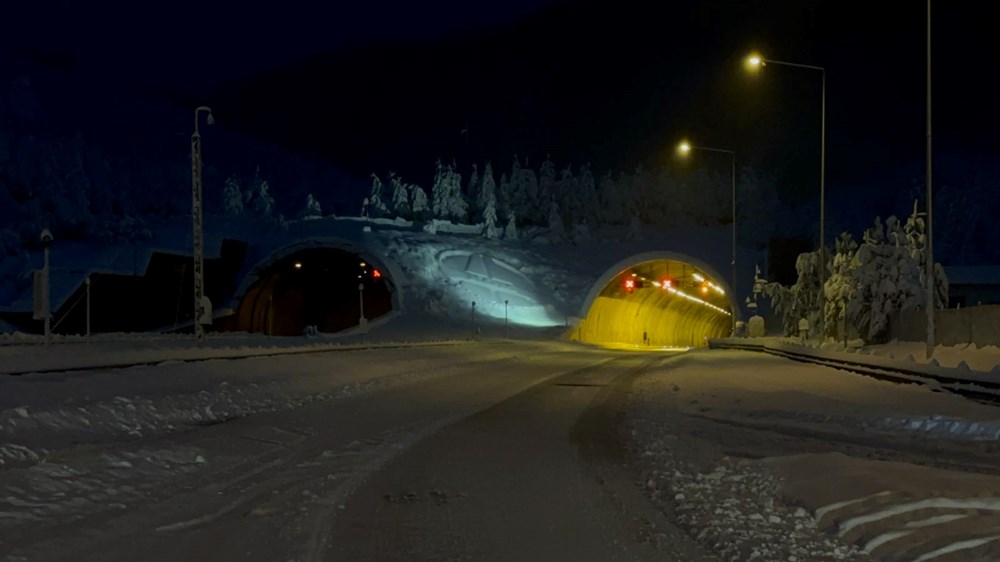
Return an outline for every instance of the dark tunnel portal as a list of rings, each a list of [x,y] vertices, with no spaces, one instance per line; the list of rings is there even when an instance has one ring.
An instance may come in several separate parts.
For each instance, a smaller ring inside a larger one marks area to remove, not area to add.
[[[364,299],[364,316],[368,321],[390,312],[392,308],[391,292],[385,273],[356,254],[335,248],[316,248],[296,252],[280,259],[263,270],[240,302],[238,313],[238,330],[284,336],[302,335],[307,326],[315,326],[321,332],[333,333],[358,325],[361,315],[361,298]],[[359,283],[364,284],[364,290],[359,292]]]

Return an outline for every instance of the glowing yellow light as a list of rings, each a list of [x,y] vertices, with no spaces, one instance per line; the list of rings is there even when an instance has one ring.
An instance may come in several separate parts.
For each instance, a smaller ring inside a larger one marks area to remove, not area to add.
[[[300,262],[295,262],[294,264],[294,268],[297,269],[301,269],[302,267],[302,263]]]
[[[684,155],[689,154],[692,148],[690,144],[686,141],[682,141],[678,146],[677,150],[679,154]]]
[[[748,70],[755,71],[761,68],[766,65],[766,61],[760,54],[756,53],[751,53],[745,60],[745,65]]]

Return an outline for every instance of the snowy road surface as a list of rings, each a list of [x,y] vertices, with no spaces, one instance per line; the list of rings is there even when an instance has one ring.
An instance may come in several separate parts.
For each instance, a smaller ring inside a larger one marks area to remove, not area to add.
[[[1000,560],[1000,456],[993,429],[1000,421],[1000,409],[918,387],[896,385],[821,367],[748,352],[719,351],[672,354],[613,352],[555,343],[491,343],[175,363],[115,370],[0,378],[0,555],[6,560],[774,560],[798,562],[817,560]]]

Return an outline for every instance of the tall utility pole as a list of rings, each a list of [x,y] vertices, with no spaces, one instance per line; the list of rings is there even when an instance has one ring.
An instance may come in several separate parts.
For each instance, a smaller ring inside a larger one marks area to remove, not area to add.
[[[932,229],[933,219],[932,168],[932,114],[931,95],[932,91],[931,70],[931,0],[927,0],[927,36],[926,43],[927,53],[926,102],[926,194],[927,206],[926,241],[925,283],[926,291],[926,323],[927,327],[926,346],[926,358],[931,358],[934,352],[935,342],[935,284]]]
[[[204,111],[208,113],[207,124],[214,124],[211,108],[200,106],[195,110],[194,121],[194,130],[191,141],[192,173],[192,209],[193,231],[193,266],[194,288],[194,329],[196,344],[200,347],[204,345],[205,333],[204,328],[201,322],[205,313],[204,300],[204,264],[203,219],[202,170],[200,137],[199,126],[199,114]]]

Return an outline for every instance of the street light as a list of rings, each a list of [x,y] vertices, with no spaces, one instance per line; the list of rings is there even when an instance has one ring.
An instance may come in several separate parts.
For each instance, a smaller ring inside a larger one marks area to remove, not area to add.
[[[54,239],[53,235],[47,227],[41,232],[40,237],[44,250],[42,304],[42,308],[44,319],[44,330],[45,346],[51,342],[51,311],[50,288],[50,247]]]
[[[795,63],[766,58],[758,53],[751,53],[745,60],[745,66],[752,71],[758,71],[768,64],[778,65],[820,71],[822,91],[821,98],[821,142],[820,175],[820,228],[819,232],[820,264],[820,283],[819,292],[820,314],[819,320],[821,337],[824,336],[825,326],[823,321],[824,317],[825,300],[824,287],[826,274],[825,249],[825,139],[826,87],[825,68],[818,66]]]
[[[731,289],[733,292],[733,298],[736,299],[736,257],[737,253],[736,244],[736,183],[735,160],[735,152],[730,150],[699,146],[693,146],[687,141],[682,141],[678,146],[678,153],[685,157],[689,155],[692,150],[698,150],[730,154],[731,161],[732,197],[731,202],[732,214],[731,275]],[[734,308],[732,316],[732,334],[735,335],[736,319],[736,311]]]
[[[934,270],[932,235],[933,200],[932,189],[932,155],[931,84],[931,0],[927,0],[927,30],[926,47],[927,51],[926,104],[926,193],[927,205],[925,283],[926,287],[926,310],[927,338],[925,354],[928,359],[933,356],[935,344],[935,294],[936,288]]]
[[[205,337],[204,327],[201,322],[206,310],[204,299],[204,260],[203,227],[202,169],[199,124],[199,113],[207,112],[207,124],[215,124],[211,109],[205,106],[200,106],[195,109],[194,118],[194,130],[191,141],[192,169],[192,199],[193,245],[194,307],[194,329],[197,347],[203,346]]]

